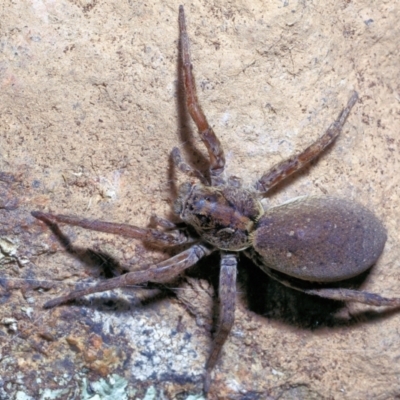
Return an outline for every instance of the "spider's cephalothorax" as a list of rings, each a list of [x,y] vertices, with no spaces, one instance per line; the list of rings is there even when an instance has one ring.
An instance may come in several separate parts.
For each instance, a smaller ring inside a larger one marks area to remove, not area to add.
[[[261,217],[264,211],[255,193],[244,189],[226,185],[216,187],[206,186],[199,184],[194,184],[186,183],[181,186],[178,197],[175,203],[174,211],[180,216],[183,221],[194,227],[197,232],[203,240],[222,250],[239,251],[246,249],[252,245],[252,240],[251,235],[255,228],[257,220]]]
[[[65,223],[88,229],[118,234],[137,239],[162,247],[186,245],[186,250],[149,268],[133,271],[48,301],[44,307],[50,308],[89,294],[149,282],[165,282],[170,281],[201,259],[215,251],[220,251],[219,304],[218,323],[207,362],[204,389],[207,393],[210,382],[210,373],[218,361],[219,355],[233,325],[236,295],[237,252],[241,251],[248,256],[269,276],[287,286],[307,294],[344,301],[353,301],[376,306],[400,306],[400,298],[385,298],[376,294],[340,288],[317,288],[305,289],[282,278],[282,274],[295,277],[301,280],[325,282],[339,281],[363,272],[374,264],[382,252],[386,239],[386,230],[374,214],[353,202],[329,197],[306,197],[264,211],[259,201],[269,190],[300,169],[320,154],[337,138],[351,110],[357,101],[358,95],[354,92],[334,123],[330,125],[326,132],[305,150],[271,168],[256,182],[254,192],[241,188],[238,179],[231,176],[226,183],[223,177],[225,158],[221,144],[207,120],[198,102],[190,57],[184,10],[179,6],[180,49],[187,108],[198,129],[209,156],[209,179],[183,161],[179,149],[172,150],[172,159],[176,167],[192,178],[198,179],[201,183],[186,183],[181,186],[174,208],[175,212],[187,226],[182,229],[182,224],[176,224],[162,218],[156,218],[158,229],[142,228],[131,225],[84,219],[72,216],[56,215],[36,211],[31,214],[54,228],[54,223]]]

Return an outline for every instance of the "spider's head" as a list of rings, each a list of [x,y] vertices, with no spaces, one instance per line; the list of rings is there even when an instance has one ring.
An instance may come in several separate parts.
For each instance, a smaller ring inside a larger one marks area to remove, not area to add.
[[[251,239],[250,235],[254,228],[256,222],[263,212],[262,207],[253,193],[243,189],[229,186],[215,187],[198,184],[184,183],[179,190],[179,194],[174,206],[175,213],[179,215],[183,221],[192,226],[203,239],[218,248],[224,250],[239,251],[251,246]]]

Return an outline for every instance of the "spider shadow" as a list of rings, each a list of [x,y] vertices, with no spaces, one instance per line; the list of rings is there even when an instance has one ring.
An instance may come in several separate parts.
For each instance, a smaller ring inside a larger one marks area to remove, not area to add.
[[[98,274],[93,274],[96,278],[101,277],[105,279],[110,279],[121,275],[130,271],[129,267],[122,264],[111,255],[103,251],[96,249],[74,246],[68,236],[62,232],[57,224],[47,220],[48,221],[44,221],[66,252],[74,258],[78,260],[86,266],[93,270],[94,267]],[[79,305],[98,310],[108,312],[120,311],[121,312],[128,311],[134,308],[144,307],[155,302],[159,302],[166,298],[170,297],[174,293],[165,285],[148,283],[150,284],[136,285],[134,289],[143,289],[142,294],[138,297],[133,290],[133,296],[126,298],[117,297],[113,294],[106,292],[103,296],[89,299],[79,299]],[[76,289],[86,287],[88,282],[76,284]],[[171,284],[176,285],[178,280],[171,282]]]
[[[304,329],[314,330],[319,328],[328,327],[332,328],[346,326],[352,326],[369,323],[387,318],[399,312],[400,307],[390,307],[377,310],[365,305],[366,310],[353,313],[347,311],[345,302],[312,296],[284,286],[277,281],[269,277],[249,259],[242,257],[238,277],[239,287],[243,287],[243,298],[249,310],[265,317]],[[322,287],[359,289],[367,278],[371,269],[351,279],[324,285],[301,281],[297,279],[290,279],[295,285],[306,288],[318,288]],[[282,275],[283,280],[288,280],[288,276]]]
[[[400,307],[390,308],[384,308],[379,311],[365,305],[366,310],[350,314],[346,309],[346,303],[339,301],[309,295],[287,287],[268,276],[248,258],[244,256],[240,258],[238,268],[237,289],[239,293],[238,302],[244,303],[245,308],[263,317],[267,320],[273,320],[288,325],[307,330],[314,330],[325,327],[336,328],[370,323],[388,318],[399,312]],[[220,259],[217,251],[209,256],[201,260],[187,271],[187,275],[209,281],[214,288],[215,298],[213,310],[213,328],[216,328],[218,321],[218,303],[217,299],[219,275],[219,268],[215,267],[219,265]],[[329,284],[324,287],[358,289],[369,275],[369,270],[358,276],[348,280]],[[293,279],[293,284],[302,287],[316,288],[325,286]],[[288,277],[282,274],[283,280],[288,280]]]

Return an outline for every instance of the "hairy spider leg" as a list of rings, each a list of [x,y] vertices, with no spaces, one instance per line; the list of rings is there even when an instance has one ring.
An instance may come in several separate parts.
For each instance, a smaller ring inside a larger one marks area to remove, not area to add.
[[[149,243],[159,246],[176,246],[187,242],[188,238],[185,234],[177,229],[168,231],[168,232],[150,228],[141,228],[131,225],[118,223],[114,223],[97,220],[86,219],[82,219],[78,217],[65,215],[55,215],[48,213],[34,211],[30,213],[36,218],[46,223],[57,223],[55,222],[64,223],[74,226],[78,226],[90,230],[104,232],[142,240]]]
[[[169,220],[162,217],[160,217],[156,215],[152,215],[151,217],[151,221],[155,223],[156,225],[168,230],[177,230],[179,229],[178,225]]]
[[[315,289],[303,290],[306,294],[318,296],[324,298],[345,302],[355,302],[369,305],[374,306],[390,306],[388,307],[400,306],[400,298],[386,298],[378,294],[362,291],[348,289],[342,288],[322,288],[320,289]]]
[[[203,184],[208,185],[209,183],[208,181],[200,171],[191,167],[187,163],[183,161],[182,156],[180,150],[176,147],[174,147],[171,153],[172,160],[174,164],[179,170],[185,174],[190,177],[195,177],[199,179]]]
[[[170,258],[155,265],[146,270],[130,272],[126,274],[113,278],[107,280],[90,287],[73,291],[63,296],[50,300],[44,304],[44,308],[51,308],[82,297],[91,294],[143,283],[148,282],[157,283],[161,283],[170,281],[180,274],[186,269],[195,264],[202,258],[212,253],[212,249],[200,244],[197,244],[184,251]]]
[[[211,380],[210,375],[218,360],[223,346],[231,330],[234,320],[236,293],[237,259],[238,255],[235,253],[231,253],[221,252],[221,264],[219,280],[219,312],[217,330],[214,337],[210,354],[206,366],[206,372],[204,388],[207,394]]]
[[[252,260],[271,278],[280,283],[284,286],[303,293],[337,301],[348,302],[354,302],[374,306],[386,306],[391,307],[400,306],[400,298],[387,298],[374,293],[364,291],[341,288],[330,288],[308,289],[302,288],[283,278],[270,269],[261,264],[258,258],[253,251],[245,251],[246,255]]]
[[[302,152],[291,157],[290,158],[279,163],[273,167],[256,182],[256,189],[260,192],[265,193],[288,177],[302,168],[312,160],[322,153],[337,137],[340,133],[345,122],[351,110],[357,101],[358,99],[358,95],[355,91],[350,98],[346,106],[339,115],[336,121],[331,124],[325,133],[318,140],[308,147]]]
[[[212,186],[218,186],[224,182],[220,177],[224,170],[225,166],[225,158],[221,143],[210,126],[200,106],[197,96],[195,81],[192,71],[193,68],[190,57],[189,42],[186,26],[184,10],[183,6],[179,6],[179,13],[180,43],[180,50],[182,58],[182,65],[184,77],[184,83],[187,107],[190,114],[199,131],[200,136],[208,151],[210,162],[210,174]]]

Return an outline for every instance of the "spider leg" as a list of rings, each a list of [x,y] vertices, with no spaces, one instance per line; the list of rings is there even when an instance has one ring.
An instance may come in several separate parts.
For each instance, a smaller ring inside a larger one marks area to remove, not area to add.
[[[358,99],[358,95],[355,91],[350,98],[346,106],[339,115],[336,121],[331,124],[324,135],[323,135],[314,143],[307,148],[302,152],[289,158],[279,163],[273,167],[256,182],[256,189],[260,192],[265,193],[288,177],[302,168],[312,160],[323,152],[336,138],[340,133],[345,122],[351,110],[357,101]]]
[[[373,293],[363,291],[341,288],[329,288],[309,289],[301,288],[277,275],[274,271],[263,266],[262,270],[271,278],[277,281],[286,287],[299,291],[306,294],[344,302],[356,302],[373,306],[387,306],[391,307],[400,306],[400,298],[386,298],[380,295]],[[256,257],[251,257],[253,261],[254,261],[258,264]]]
[[[334,300],[346,302],[356,302],[373,306],[388,306],[392,307],[396,306],[400,306],[400,298],[387,298],[382,296],[378,294],[362,291],[340,288],[323,288],[319,289],[302,290],[304,293]]]
[[[213,340],[211,352],[206,365],[205,388],[207,394],[211,380],[210,375],[212,370],[216,364],[223,346],[231,330],[234,320],[236,293],[237,258],[237,253],[227,253],[221,252],[221,265],[219,281],[219,318],[217,330]]]
[[[204,245],[196,244],[190,248],[168,259],[157,264],[152,268],[140,271],[135,271],[101,282],[96,285],[86,288],[73,291],[63,296],[50,300],[44,304],[44,308],[51,308],[70,301],[77,299],[86,295],[110,290],[127,286],[140,284],[146,282],[159,283],[168,282],[188,268],[196,263],[205,256],[210,254],[212,250]]]
[[[213,186],[219,185],[223,182],[219,176],[224,172],[225,162],[224,153],[219,140],[210,126],[201,108],[197,97],[195,81],[192,71],[193,66],[190,59],[189,42],[186,26],[184,10],[183,6],[179,6],[179,13],[180,41],[180,50],[182,57],[182,64],[184,76],[184,84],[186,96],[187,107],[190,114],[199,131],[200,136],[208,151],[210,160],[210,172],[211,182]]]
[[[178,225],[167,219],[160,217],[156,215],[152,215],[151,220],[153,222],[158,226],[168,230],[177,230],[179,229]]]
[[[237,188],[241,188],[242,186],[242,182],[241,178],[240,178],[236,176],[229,176],[228,181],[228,186],[231,186]]]
[[[177,229],[167,232],[149,228],[141,228],[126,224],[113,223],[97,220],[83,219],[74,216],[60,215],[54,215],[52,214],[35,211],[30,213],[36,218],[46,223],[65,223],[74,226],[78,226],[90,230],[104,232],[142,240],[149,243],[160,246],[175,246],[185,243],[188,239],[186,235]]]
[[[204,176],[199,170],[193,168],[183,161],[180,150],[176,147],[174,147],[171,153],[172,159],[173,162],[178,169],[182,172],[191,177],[195,177],[199,179],[203,184],[208,185],[209,183],[207,179]]]

